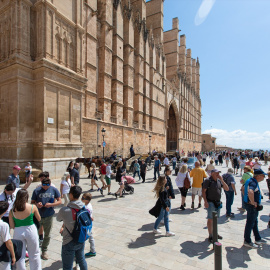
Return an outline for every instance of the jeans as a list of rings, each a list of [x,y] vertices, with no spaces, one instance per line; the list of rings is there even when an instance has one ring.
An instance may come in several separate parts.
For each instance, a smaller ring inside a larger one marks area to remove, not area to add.
[[[234,199],[234,191],[225,191],[226,199],[226,214],[229,215],[231,214],[231,207],[233,203]]]
[[[247,212],[247,217],[245,229],[244,234],[244,238],[247,243],[251,243],[251,231],[253,231],[255,238],[256,242],[257,241],[261,240],[261,237],[259,233],[258,226],[258,213],[257,209],[253,206],[249,204],[246,203],[245,205]]]
[[[246,206],[246,205],[244,201],[244,195],[241,190],[242,205],[243,210],[244,209],[247,209],[245,208]]]
[[[84,251],[84,249],[85,243],[77,243],[73,241],[72,241],[67,244],[62,246],[62,251],[61,253],[63,266],[63,270],[72,270],[73,268],[74,255],[76,257],[76,261],[79,265],[81,270],[87,270],[87,264],[85,260]]]
[[[159,167],[155,168],[157,167],[154,167],[154,180],[156,180],[156,174],[157,172],[159,178],[160,174]]]
[[[138,171],[134,171],[133,177],[134,179],[137,173],[140,181],[141,178],[140,173],[139,171]]]
[[[159,224],[164,217],[164,223],[166,230],[166,232],[169,232],[169,221],[168,216],[169,212],[165,211],[167,210],[162,207],[159,215],[155,222],[154,227],[155,230],[157,230]]]
[[[176,164],[175,160],[174,162],[173,160],[173,170],[175,170]]]
[[[48,216],[50,217],[41,218],[40,225],[42,225],[44,230],[44,238],[41,249],[43,251],[41,252],[45,252],[49,249],[48,248],[50,241],[50,235],[53,223],[53,216]]]

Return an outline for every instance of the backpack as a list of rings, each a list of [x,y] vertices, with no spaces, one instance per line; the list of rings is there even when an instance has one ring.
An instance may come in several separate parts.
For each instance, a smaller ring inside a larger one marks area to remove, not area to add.
[[[90,213],[85,209],[85,205],[83,208],[79,209],[75,209],[71,208],[73,213],[72,214],[75,212],[76,214],[76,218],[74,228],[72,232],[71,233],[68,231],[72,237],[74,242],[79,243],[83,243],[89,238],[92,228],[92,220],[90,216]]]
[[[190,182],[187,176],[187,173],[186,176],[184,180],[184,187],[185,189],[189,189],[190,187]]]
[[[228,174],[224,174],[223,177],[224,182],[229,186],[231,186],[231,181],[228,185],[228,178],[231,176]]]

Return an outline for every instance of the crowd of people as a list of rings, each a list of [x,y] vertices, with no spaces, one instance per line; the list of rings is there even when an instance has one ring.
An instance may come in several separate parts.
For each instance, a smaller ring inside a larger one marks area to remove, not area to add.
[[[25,269],[25,258],[29,257],[30,269],[41,269],[41,259],[48,260],[48,249],[55,211],[56,207],[63,205],[57,215],[56,220],[63,223],[60,232],[63,237],[62,248],[62,261],[64,270],[71,269],[75,257],[77,269],[87,269],[86,257],[96,256],[95,243],[89,224],[87,237],[90,243],[90,252],[84,253],[85,243],[76,241],[73,232],[78,225],[76,215],[81,211],[88,212],[90,221],[93,221],[93,208],[91,204],[92,194],[95,186],[102,195],[104,191],[108,190],[107,194],[122,198],[127,178],[137,179],[145,184],[147,171],[145,160],[135,160],[133,178],[127,175],[125,166],[120,159],[117,165],[115,173],[112,169],[114,158],[106,163],[102,161],[99,170],[102,187],[97,184],[98,174],[98,169],[95,164],[91,164],[91,192],[83,193],[80,183],[79,163],[71,161],[62,176],[59,191],[52,182],[48,172],[39,173],[40,184],[36,186],[31,195],[31,203],[29,203],[29,194],[28,189],[33,180],[31,163],[27,163],[25,170],[26,181],[24,185],[20,185],[19,173],[21,169],[18,165],[14,165],[12,174],[8,177],[6,186],[0,196],[0,245],[10,252],[9,260],[3,261],[0,256],[0,269],[9,270],[12,265],[16,265],[17,269]],[[154,175],[149,179],[155,183],[153,190],[157,199],[156,205],[148,212],[157,218],[154,224],[153,233],[158,234],[162,233],[159,227],[160,223],[164,223],[166,231],[165,236],[170,237],[176,235],[169,230],[170,215],[172,200],[176,198],[171,177],[173,170],[177,173],[175,183],[181,195],[180,210],[185,211],[187,207],[186,198],[191,188],[191,209],[200,208],[204,205],[207,210],[207,226],[209,234],[209,242],[213,242],[213,227],[212,212],[216,211],[219,217],[222,206],[221,198],[222,188],[226,196],[226,217],[235,218],[232,208],[234,197],[237,193],[235,176],[239,173],[241,186],[240,192],[242,204],[238,211],[247,212],[247,217],[244,235],[244,245],[251,248],[257,248],[266,241],[261,238],[258,228],[258,214],[262,209],[262,194],[259,184],[268,175],[267,181],[270,200],[270,170],[266,174],[261,168],[262,164],[261,160],[265,161],[266,166],[268,162],[268,151],[261,153],[247,152],[212,152],[202,153],[198,152],[188,153],[192,157],[197,157],[193,169],[188,163],[188,157],[183,158],[177,167],[178,156],[169,157],[165,155],[162,163],[157,155],[154,156]],[[111,192],[111,179],[114,175],[119,186],[115,193]],[[228,168],[226,173],[222,175],[218,167],[222,165],[224,160]],[[17,250],[21,251],[20,256],[15,256],[14,245],[18,245]],[[13,240],[10,235],[10,229],[14,229]],[[255,237],[255,243],[251,239],[252,230]],[[164,172],[160,173],[163,164]],[[222,239],[222,235],[218,235],[218,239]]]

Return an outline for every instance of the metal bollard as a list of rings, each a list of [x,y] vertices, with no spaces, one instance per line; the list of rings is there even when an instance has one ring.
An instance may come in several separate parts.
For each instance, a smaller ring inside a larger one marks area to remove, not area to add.
[[[217,212],[215,211],[212,212],[213,226],[213,249],[214,247],[214,243],[218,241],[218,233],[217,218]]]
[[[215,270],[222,270],[222,244],[218,242],[214,242],[214,252],[215,256],[214,258]]]

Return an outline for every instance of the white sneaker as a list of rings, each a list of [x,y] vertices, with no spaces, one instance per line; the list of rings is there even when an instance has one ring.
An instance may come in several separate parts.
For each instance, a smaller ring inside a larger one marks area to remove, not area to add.
[[[165,234],[166,237],[175,236],[175,233],[171,232],[166,232],[166,236]]]
[[[169,222],[172,222],[174,220],[170,219],[169,218]]]
[[[158,230],[154,229],[153,228],[153,232],[156,234],[161,234],[162,232],[161,231],[157,229]]]

